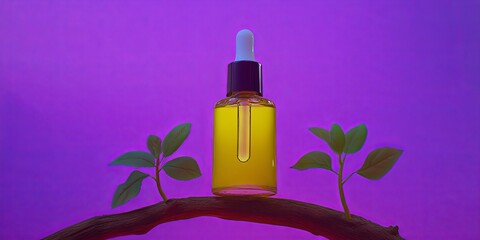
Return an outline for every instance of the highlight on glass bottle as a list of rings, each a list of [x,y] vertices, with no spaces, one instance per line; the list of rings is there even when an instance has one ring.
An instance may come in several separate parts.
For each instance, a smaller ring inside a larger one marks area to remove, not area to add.
[[[237,34],[236,53],[235,61],[228,65],[227,97],[217,102],[214,109],[214,142],[212,192],[217,195],[225,196],[234,195],[269,196],[276,194],[276,125],[275,106],[272,101],[262,97],[262,76],[260,63],[255,61],[253,50],[253,34],[248,30],[242,30]]]

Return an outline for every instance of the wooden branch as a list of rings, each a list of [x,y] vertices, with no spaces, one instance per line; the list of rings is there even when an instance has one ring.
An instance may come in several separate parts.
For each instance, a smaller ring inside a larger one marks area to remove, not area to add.
[[[121,236],[136,234],[145,234],[157,225],[168,222],[204,216],[218,217],[224,219],[260,223],[290,227],[308,231],[315,235],[323,236],[329,239],[338,240],[402,240],[398,232],[398,227],[384,227],[358,216],[352,215],[352,220],[346,220],[344,213],[324,207],[308,203],[285,199],[271,198],[236,197],[191,197],[180,199],[173,199],[129,212],[94,217],[73,225],[44,238],[48,240],[65,239],[75,240],[86,239],[106,239]]]

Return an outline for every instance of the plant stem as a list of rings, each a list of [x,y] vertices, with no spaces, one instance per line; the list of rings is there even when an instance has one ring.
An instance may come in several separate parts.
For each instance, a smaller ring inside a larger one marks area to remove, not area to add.
[[[349,178],[353,176],[353,174],[357,173],[356,172],[352,172],[343,182],[342,185],[346,183],[349,179]]]
[[[342,176],[343,172],[344,161],[346,157],[346,155],[343,160],[342,162],[341,155],[340,153],[339,155],[339,165],[338,180],[338,184],[340,197],[345,214],[347,219],[350,220],[351,218],[350,212],[346,202],[345,196],[343,188],[343,180]]]
[[[163,191],[160,184],[159,171],[160,173],[160,158],[159,156],[156,160],[155,169],[155,180],[157,187],[158,190],[164,202],[166,202],[168,199],[164,192]]]

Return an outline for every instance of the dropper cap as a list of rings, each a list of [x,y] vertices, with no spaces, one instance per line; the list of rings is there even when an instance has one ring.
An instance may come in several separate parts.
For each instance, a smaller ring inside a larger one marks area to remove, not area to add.
[[[254,37],[252,32],[247,29],[239,31],[236,37],[236,54],[235,61],[230,63],[228,69],[227,96],[231,96],[233,92],[244,91],[256,91],[262,97],[262,68],[261,64],[255,61],[254,52]]]
[[[235,61],[255,61],[254,50],[254,38],[253,34],[250,30],[246,29],[245,29],[238,32],[236,38],[236,52]]]

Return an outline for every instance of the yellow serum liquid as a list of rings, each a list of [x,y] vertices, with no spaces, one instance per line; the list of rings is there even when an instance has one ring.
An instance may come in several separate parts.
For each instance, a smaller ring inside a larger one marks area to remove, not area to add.
[[[267,196],[276,194],[276,175],[275,106],[271,101],[261,97],[257,96],[248,98],[232,98],[223,100],[218,103],[214,110],[214,140],[213,173],[212,192],[217,195],[244,195]]]

